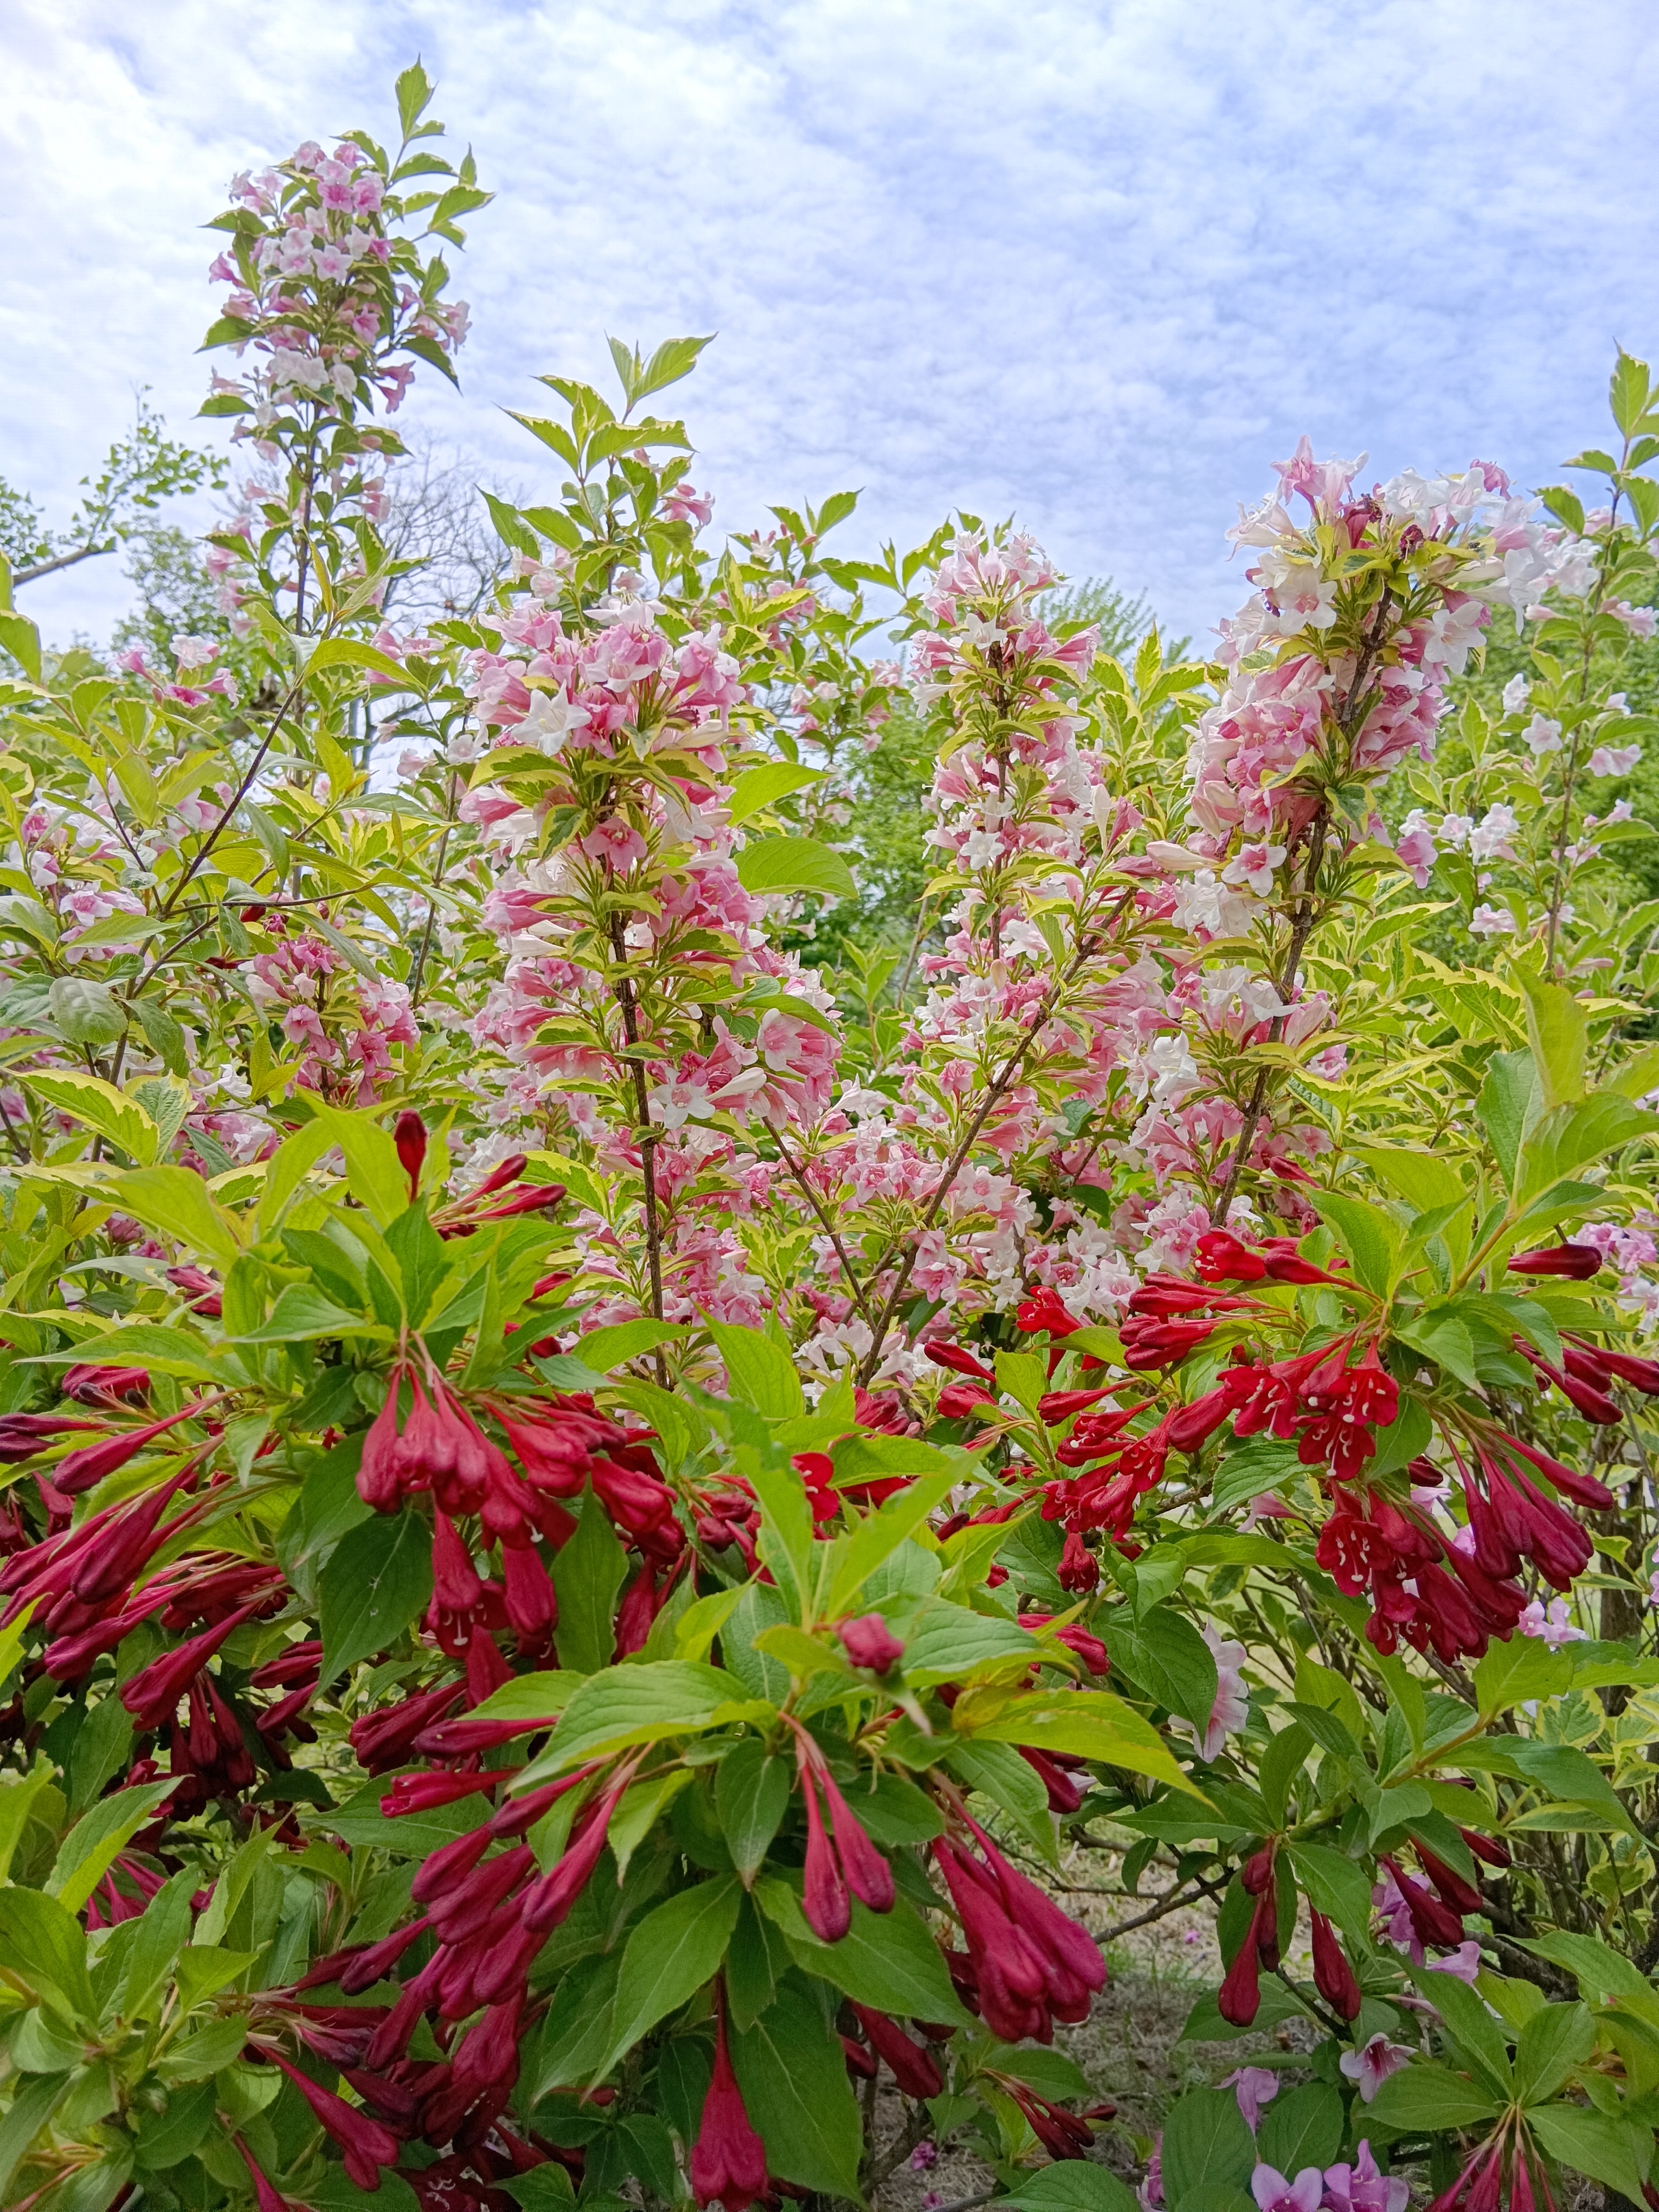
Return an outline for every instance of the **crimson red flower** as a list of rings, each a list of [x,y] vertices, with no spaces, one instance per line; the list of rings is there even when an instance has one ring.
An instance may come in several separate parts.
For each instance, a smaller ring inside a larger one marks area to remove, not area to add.
[[[888,2014],[854,2002],[851,2007],[867,2040],[889,2069],[902,2094],[918,2100],[940,2095],[944,2090],[944,2077],[935,2059],[924,2046],[917,2045]]]
[[[1064,1338],[1075,1333],[1084,1325],[1072,1316],[1056,1290],[1044,1286],[1028,1297],[1016,1310],[1016,1325],[1023,1333],[1032,1334],[1046,1331],[1054,1338]]]
[[[751,2124],[729,2059],[723,1999],[716,2002],[714,2064],[690,2162],[693,2197],[700,2207],[720,2203],[726,2212],[741,2212],[768,2191],[765,2147]]]
[[[933,1364],[981,1381],[988,1384],[994,1384],[994,1374],[964,1348],[953,1343],[934,1340],[923,1346],[927,1357]]]
[[[880,1614],[875,1613],[839,1623],[836,1633],[852,1663],[884,1677],[902,1657],[904,1647],[902,1642],[892,1635]]]
[[[1529,1276],[1585,1280],[1594,1277],[1602,1267],[1602,1255],[1595,1247],[1565,1242],[1554,1245],[1532,1249],[1513,1255],[1508,1262],[1508,1272]]]
[[[1344,1949],[1328,1917],[1310,1907],[1314,1981],[1318,1992],[1345,2022],[1357,2018],[1363,2003],[1363,1993]]]
[[[411,1109],[406,1109],[398,1114],[392,1135],[398,1157],[409,1179],[410,1204],[417,1196],[421,1174],[427,1150],[428,1138],[425,1125],[419,1113]]]

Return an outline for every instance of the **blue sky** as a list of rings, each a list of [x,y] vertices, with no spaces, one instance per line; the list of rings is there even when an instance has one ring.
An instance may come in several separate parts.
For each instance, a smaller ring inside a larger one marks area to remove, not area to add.
[[[0,112],[1,328],[10,402],[0,417],[0,471],[62,516],[78,477],[126,421],[139,383],[181,429],[204,388],[210,217],[232,172],[354,123],[386,129],[392,76],[418,50],[441,88],[435,108],[500,198],[476,221],[453,289],[475,308],[459,393],[424,393],[410,408],[434,440],[475,456],[481,477],[547,495],[535,446],[501,410],[534,405],[538,372],[601,375],[605,337],[719,332],[682,399],[721,525],[746,527],[768,503],[864,489],[841,550],[924,532],[952,505],[1021,516],[1066,568],[1145,589],[1165,622],[1200,635],[1243,594],[1221,533],[1304,429],[1321,453],[1370,453],[1368,474],[1495,459],[1527,483],[1551,481],[1567,453],[1606,436],[1603,391],[1615,339],[1650,356],[1657,344],[1651,125],[1659,81],[1659,16],[1642,0],[290,0],[270,10],[212,0],[0,0],[8,95]],[[113,561],[31,589],[28,603],[52,635],[102,630],[125,596]]]

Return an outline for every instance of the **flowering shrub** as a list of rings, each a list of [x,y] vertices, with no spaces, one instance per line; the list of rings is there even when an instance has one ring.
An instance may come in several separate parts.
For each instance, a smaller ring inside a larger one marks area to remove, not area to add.
[[[384,623],[386,422],[418,364],[450,373],[466,327],[436,247],[486,196],[438,156],[419,69],[399,80],[397,152],[358,133],[234,185],[214,396],[253,473],[208,554],[244,681],[215,636],[179,635],[173,667],[53,654],[8,610],[0,801],[5,811],[0,1634],[0,2190],[18,2206],[476,2206],[864,2200],[915,2152],[969,2148],[1009,2206],[1182,2212],[1378,2212],[1553,2203],[1571,2176],[1651,2195],[1659,2013],[1650,1594],[1655,1322],[1653,925],[1613,866],[1644,827],[1605,798],[1648,734],[1612,687],[1651,616],[1659,435],[1644,367],[1620,356],[1605,509],[1518,495],[1496,466],[1375,486],[1302,447],[1235,532],[1251,592],[1210,663],[1105,653],[1030,538],[959,518],[924,547],[860,563],[823,550],[850,495],[714,548],[684,425],[644,409],[693,368],[701,341],[613,351],[622,403],[562,376],[526,428],[557,465],[546,505],[492,507],[502,573],[484,612],[403,635]],[[1103,1937],[1068,1900],[1080,1853],[1107,1854],[1140,1920],[1212,1902],[1222,1972],[1188,2034],[1284,2040],[1171,2109],[1159,2143],[1127,2141],[1058,2043],[1106,1984]],[[933,755],[928,887],[911,946],[812,958],[817,915],[857,905],[860,776],[897,732]],[[1530,653],[1493,718],[1472,685],[1496,625]]]

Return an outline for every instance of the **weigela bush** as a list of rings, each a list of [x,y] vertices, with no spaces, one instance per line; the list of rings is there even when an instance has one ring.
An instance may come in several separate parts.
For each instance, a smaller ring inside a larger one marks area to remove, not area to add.
[[[210,550],[220,628],[106,666],[0,612],[3,1117],[0,1579],[0,2195],[18,2207],[477,2207],[866,2201],[915,2153],[970,2151],[1004,2203],[1059,2212],[1336,2212],[1550,2205],[1578,2182],[1650,2199],[1659,2087],[1652,1541],[1656,921],[1616,867],[1646,828],[1617,797],[1649,732],[1616,687],[1652,616],[1659,422],[1643,365],[1619,357],[1603,506],[1518,494],[1495,465],[1376,484],[1302,446],[1234,531],[1250,592],[1210,661],[1103,651],[1030,538],[958,516],[925,546],[860,562],[825,550],[850,494],[719,541],[681,422],[648,411],[702,343],[612,349],[621,401],[559,375],[529,413],[546,503],[490,507],[503,556],[485,611],[410,635],[386,618],[398,402],[465,338],[440,250],[487,196],[441,156],[419,68],[399,80],[397,149],[357,132],[233,186],[213,396],[243,476]],[[1105,1985],[1111,1934],[1191,1906],[1212,1913],[1220,1972],[1187,2031],[1252,2061],[1133,2141],[1060,2045]],[[932,760],[927,886],[908,945],[859,938],[860,803],[885,747]],[[1498,642],[1526,662],[1492,713],[1471,680]]]

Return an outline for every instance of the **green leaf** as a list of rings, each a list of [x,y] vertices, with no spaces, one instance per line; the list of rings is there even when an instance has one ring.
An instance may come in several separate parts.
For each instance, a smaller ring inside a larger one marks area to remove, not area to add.
[[[535,532],[512,506],[480,487],[481,495],[488,508],[497,535],[507,546],[539,562],[544,559],[543,549]]]
[[[709,1321],[707,1324],[726,1369],[733,1395],[771,1420],[799,1418],[805,1411],[805,1401],[795,1364],[787,1348],[760,1331],[738,1324]]]
[[[1627,1956],[1600,1939],[1558,1930],[1539,1938],[1519,1939],[1520,1947],[1573,1973],[1585,1996],[1597,2002],[1621,1995],[1647,1996],[1650,1988],[1646,1978]]]
[[[1109,1692],[1079,1691],[1047,1695],[1040,1692],[1018,1698],[988,1722],[975,1725],[973,1735],[1086,1759],[1163,1781],[1206,1802],[1201,1789],[1182,1769],[1163,1737],[1142,1716]]]
[[[1335,2087],[1315,2081],[1279,2097],[1262,2112],[1257,2130],[1257,2157],[1288,2178],[1310,2166],[1326,2167],[1335,2161],[1342,2142],[1344,2128],[1343,2100]]]
[[[138,1103],[100,1079],[71,1071],[26,1071],[21,1078],[28,1089],[51,1104],[87,1125],[99,1135],[143,1165],[154,1162],[160,1142],[160,1133],[151,1117]]]
[[[781,1756],[769,1753],[759,1738],[750,1737],[739,1741],[720,1764],[716,1778],[715,1798],[717,1814],[733,1863],[745,1887],[751,1885],[783,1819],[791,1791],[790,1764]]]
[[[1330,1225],[1352,1263],[1357,1281],[1382,1297],[1389,1294],[1402,1254],[1404,1240],[1399,1224],[1380,1207],[1361,1199],[1323,1191],[1312,1195],[1322,1218]]]
[[[1186,1616],[1167,1607],[1155,1607],[1141,1622],[1131,1620],[1127,1606],[1114,1608],[1107,1618],[1103,1634],[1114,1667],[1121,1668],[1161,1705],[1188,1720],[1201,1737],[1205,1731],[1218,1691],[1216,1662],[1203,1638]]]
[[[0,2118],[0,2191],[5,2191],[32,2143],[49,2123],[70,2087],[71,2075],[67,2073],[25,2078],[3,2118]]]
[[[1431,2133],[1468,2128],[1493,2117],[1502,2101],[1470,2081],[1436,2063],[1417,2063],[1400,2069],[1381,2083],[1365,2114],[1370,2123],[1395,2133]]]
[[[1486,1131],[1506,1185],[1514,1190],[1522,1143],[1545,1109],[1536,1061],[1529,1052],[1496,1054],[1491,1060],[1476,1104],[1476,1112]]]
[[[1456,1976],[1426,1967],[1409,1969],[1420,1992],[1439,2012],[1443,2027],[1454,2039],[1477,2079],[1482,2079],[1500,2100],[1509,2096],[1512,2079],[1505,2035],[1482,1998]]]
[[[1615,366],[1609,380],[1609,406],[1620,434],[1628,440],[1636,432],[1648,407],[1650,392],[1650,374],[1647,363],[1626,353],[1621,346],[1618,350]]]
[[[379,1323],[367,1321],[362,1313],[352,1313],[308,1284],[291,1284],[283,1288],[269,1315],[256,1328],[234,1334],[228,1341],[252,1345],[316,1341],[332,1337],[371,1334],[389,1334]]]
[[[30,1889],[8,1887],[0,1891],[0,1941],[7,1965],[38,1996],[61,2012],[70,2024],[95,2020],[96,2010],[86,1963],[86,1936],[80,1924],[58,1899]]]
[[[1523,1702],[1554,1697],[1569,1686],[1574,1668],[1568,1653],[1551,1650],[1540,1638],[1514,1636],[1504,1642],[1493,1642],[1474,1668],[1473,1677],[1482,1719],[1489,1720]]]
[[[847,2075],[842,2046],[808,1983],[793,1971],[782,1977],[775,2003],[749,2028],[732,2037],[732,2058],[749,2118],[765,2144],[769,2172],[807,2189],[857,2201],[862,2131],[856,2102]]]
[[[1545,1108],[1549,1110],[1583,1098],[1589,1034],[1585,1009],[1575,995],[1561,986],[1517,969],[1515,975],[1526,997],[1528,1043],[1537,1068]]]
[[[1547,2153],[1564,2165],[1638,2204],[1642,2202],[1652,2149],[1651,2130],[1573,2105],[1558,2103],[1528,2111],[1526,2121]]]
[[[560,1656],[572,1671],[594,1676],[611,1663],[616,1646],[614,1616],[616,1596],[627,1569],[627,1557],[611,1518],[590,1490],[585,1498],[576,1534],[556,1553],[552,1574],[558,1601],[558,1645]]]
[[[820,1607],[824,1619],[837,1621],[852,1611],[861,1587],[884,1562],[926,1522],[961,1480],[961,1469],[948,1462],[933,1474],[922,1476],[890,1498],[830,1548],[827,1568],[832,1579]]]
[[[752,895],[803,892],[838,898],[854,898],[857,889],[848,865],[839,854],[811,838],[781,836],[750,842],[736,858],[737,874],[743,888]]]
[[[780,760],[748,769],[738,777],[727,808],[729,820],[735,828],[784,798],[821,780],[826,771]]]
[[[1612,1824],[1645,1842],[1641,1832],[1598,1766],[1584,1752],[1574,1747],[1522,1740],[1505,1740],[1503,1749],[1526,1777],[1552,1796],[1567,1804],[1593,1808]]]
[[[578,1340],[575,1354],[597,1374],[605,1375],[666,1343],[680,1341],[690,1333],[685,1327],[645,1317],[590,1331]]]
[[[610,2046],[604,2060],[592,2068],[595,2083],[662,2018],[688,2001],[718,1970],[737,1922],[744,1892],[735,1877],[702,1882],[678,1893],[647,1913],[631,1932],[623,1954]]]
[[[1287,1846],[1291,1865],[1312,1908],[1325,1915],[1362,1946],[1367,1940],[1371,1911],[1370,1883],[1363,1867],[1327,1846],[1296,1842]]]
[[[14,1775],[0,1778],[0,1882],[8,1875],[14,1854],[27,1825],[45,1792],[54,1788],[54,1768],[43,1762],[25,1778]],[[40,1807],[42,1817],[46,1815],[46,1806]],[[56,1811],[61,1819],[61,1802]],[[48,1823],[55,1828],[56,1820]]]
[[[1139,2212],[1139,2200],[1134,2192],[1106,2166],[1085,2159],[1057,2161],[1032,2172],[1021,2172],[1012,2195],[996,2199],[996,2212],[1006,2206],[1009,2212]]]
[[[1626,1144],[1659,1131],[1659,1117],[1618,1094],[1603,1091],[1550,1113],[1539,1122],[1524,1144],[1518,1168],[1517,1196],[1534,1198],[1565,1178]]]
[[[175,1784],[169,1779],[131,1788],[100,1800],[78,1820],[62,1842],[45,1887],[70,1912],[79,1912],[126,1842],[152,1817],[155,1810],[171,1793]]]
[[[1166,2116],[1163,2138],[1162,2167],[1165,2200],[1171,2212],[1179,2212],[1194,2191],[1201,2188],[1242,2188],[1247,2182],[1255,2163],[1255,2144],[1231,2090],[1196,2089],[1178,2100]]]
[[[815,1936],[802,1911],[796,1875],[789,1880],[776,1873],[761,1875],[753,1894],[762,1911],[781,1932],[793,1958],[801,1968],[826,1980],[859,2002],[896,2014],[966,2026],[968,2018],[957,1997],[940,1951],[915,1910],[902,1897],[889,1913],[877,1914],[854,1899],[850,1931],[836,1944],[824,1944]]]
[[[1572,2069],[1589,2057],[1595,2043],[1595,2030],[1586,2005],[1581,2003],[1548,2003],[1527,2021],[1518,2039],[1514,2063],[1516,2094],[1524,2104],[1551,2096],[1560,2087]]]
[[[321,1106],[313,1109],[316,1119],[325,1126],[346,1158],[348,1187],[377,1225],[384,1229],[409,1207],[409,1179],[398,1157],[393,1137],[368,1115]]]
[[[364,641],[343,636],[320,641],[303,655],[301,672],[307,678],[332,668],[351,668],[375,672],[397,683],[400,689],[410,689],[409,676],[400,663]]]
[[[136,2162],[149,2172],[161,2172],[178,2165],[198,2150],[213,2124],[217,2096],[210,2081],[175,2087],[168,2093],[166,2108],[161,2113],[143,2112],[136,2137]]]
[[[42,656],[38,627],[25,616],[9,610],[0,611],[0,646],[21,665],[33,682],[39,685],[42,679]]]
[[[432,1596],[431,1524],[419,1510],[407,1507],[396,1516],[378,1515],[349,1530],[331,1555],[319,1579],[321,1638],[325,1648],[319,1681],[325,1688],[346,1669],[392,1644],[422,1614]]]
[[[684,1734],[696,1734],[724,1720],[749,1718],[755,1710],[737,1677],[703,1662],[667,1661],[610,1668],[585,1680],[569,1699],[550,1747],[514,1784],[515,1794],[598,1755]]]
[[[242,1251],[234,1217],[216,1203],[201,1176],[180,1166],[147,1166],[115,1176],[105,1188],[122,1212],[223,1270],[229,1268]]]

